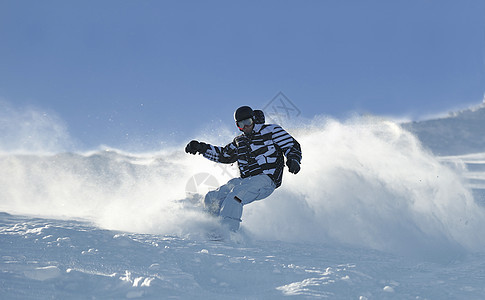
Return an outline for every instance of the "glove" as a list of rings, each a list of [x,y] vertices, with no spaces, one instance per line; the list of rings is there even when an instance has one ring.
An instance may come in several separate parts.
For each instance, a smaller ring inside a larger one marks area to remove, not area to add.
[[[186,154],[187,153],[194,154],[194,155],[198,153],[202,154],[206,152],[206,151],[209,147],[210,146],[205,143],[199,142],[195,140],[192,140],[192,141],[188,143],[185,149]]]
[[[298,161],[294,159],[289,159],[288,161],[287,159],[286,165],[288,166],[289,170],[290,173],[297,174],[300,170],[300,165]]]

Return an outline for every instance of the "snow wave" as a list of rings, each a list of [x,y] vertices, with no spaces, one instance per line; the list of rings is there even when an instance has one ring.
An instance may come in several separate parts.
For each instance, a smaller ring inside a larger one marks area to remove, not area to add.
[[[303,153],[302,171],[297,175],[285,173],[282,187],[266,199],[246,206],[243,217],[243,229],[260,239],[325,243],[342,243],[400,253],[433,253],[454,251],[460,249],[478,251],[485,246],[485,238],[481,230],[485,224],[484,208],[476,204],[470,191],[464,184],[463,178],[423,148],[415,137],[395,123],[381,119],[359,118],[344,122],[319,118],[311,124],[288,130],[301,142]],[[145,233],[185,235],[194,233],[214,222],[199,210],[191,208],[185,200],[197,192],[201,194],[236,175],[235,166],[217,165],[198,156],[186,155],[181,147],[156,153],[131,154],[109,149],[87,153],[61,153],[54,155],[34,155],[5,153],[0,156],[0,210],[11,213],[68,218],[86,218],[105,228]]]
[[[470,250],[481,250],[485,244],[485,236],[481,230],[485,224],[485,210],[474,201],[471,191],[466,187],[464,178],[442,163],[428,151],[423,149],[416,137],[393,122],[380,119],[360,118],[345,123],[329,120],[323,129],[313,125],[297,134],[304,152],[304,159],[301,173],[296,176],[286,175],[284,187],[276,192],[268,201],[260,202],[249,210],[246,220],[250,228],[260,237],[309,241],[335,241],[401,253],[435,256],[464,248]]]

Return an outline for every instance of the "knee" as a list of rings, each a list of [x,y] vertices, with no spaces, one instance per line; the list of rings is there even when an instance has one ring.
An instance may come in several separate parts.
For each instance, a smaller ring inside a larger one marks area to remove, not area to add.
[[[209,191],[205,196],[204,200],[204,204],[207,204],[205,205],[212,203],[216,197],[215,196],[215,192],[213,191]]]
[[[206,195],[204,199],[204,208],[211,214],[215,215],[219,215],[221,203],[221,201],[217,196],[217,192],[215,191],[211,191],[206,194]]]

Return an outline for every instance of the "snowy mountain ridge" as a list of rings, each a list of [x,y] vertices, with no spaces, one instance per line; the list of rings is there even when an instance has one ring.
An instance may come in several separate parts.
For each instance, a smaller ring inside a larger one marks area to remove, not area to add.
[[[403,127],[416,135],[424,145],[433,151],[436,155],[445,156],[485,152],[485,101],[481,104],[471,108],[455,112],[451,112],[447,117],[438,118],[429,120],[401,124]]]

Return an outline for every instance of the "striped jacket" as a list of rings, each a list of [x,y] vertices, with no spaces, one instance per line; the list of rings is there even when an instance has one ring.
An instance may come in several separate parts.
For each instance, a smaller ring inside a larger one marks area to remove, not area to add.
[[[255,124],[252,135],[242,134],[234,138],[232,142],[224,147],[209,145],[209,147],[203,156],[212,161],[229,164],[237,161],[241,177],[244,178],[261,174],[266,174],[272,179],[277,187],[281,186],[284,163],[283,153],[289,161],[289,159],[296,159],[300,164],[302,156],[301,148],[298,142],[280,126],[272,124]]]

